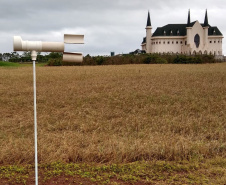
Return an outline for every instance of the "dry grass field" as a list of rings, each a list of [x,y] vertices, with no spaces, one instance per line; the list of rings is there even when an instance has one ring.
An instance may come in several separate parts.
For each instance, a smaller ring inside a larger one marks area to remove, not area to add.
[[[226,63],[219,64],[191,65],[134,65],[112,66],[88,66],[66,67],[37,67],[37,96],[38,130],[38,150],[40,163],[48,163],[56,161],[71,162],[103,162],[120,163],[147,160],[164,160],[169,161],[210,159],[218,157],[226,157]],[[34,164],[33,117],[33,88],[32,67],[2,68],[0,70],[0,164]]]

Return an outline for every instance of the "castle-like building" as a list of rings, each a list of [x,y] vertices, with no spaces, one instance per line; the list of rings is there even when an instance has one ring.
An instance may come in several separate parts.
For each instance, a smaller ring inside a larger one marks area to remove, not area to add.
[[[150,14],[148,11],[148,15],[146,29],[146,36],[143,40],[142,45],[141,43],[142,50],[146,51],[146,53],[159,53],[163,54],[166,53],[183,54],[190,55],[199,54],[203,54],[222,55],[222,44],[223,36],[219,29],[215,26],[213,27],[209,25],[208,20],[207,9],[205,15],[204,23],[199,23],[199,21],[190,22],[190,11],[189,9],[188,15],[187,24],[169,24],[162,27],[158,27],[152,35],[152,28]]]

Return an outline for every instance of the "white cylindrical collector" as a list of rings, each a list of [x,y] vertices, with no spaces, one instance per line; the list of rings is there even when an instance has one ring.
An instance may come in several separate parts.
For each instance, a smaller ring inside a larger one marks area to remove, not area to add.
[[[13,47],[14,45],[14,51],[29,51],[46,52],[64,52],[64,43],[62,42],[51,42],[33,41],[23,41],[20,36],[14,36],[14,42]]]

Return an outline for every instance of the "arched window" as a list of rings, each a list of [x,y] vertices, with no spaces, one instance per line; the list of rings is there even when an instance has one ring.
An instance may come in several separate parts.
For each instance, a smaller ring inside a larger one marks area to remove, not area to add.
[[[194,41],[197,48],[199,47],[200,43],[200,37],[197,33],[194,38]]]

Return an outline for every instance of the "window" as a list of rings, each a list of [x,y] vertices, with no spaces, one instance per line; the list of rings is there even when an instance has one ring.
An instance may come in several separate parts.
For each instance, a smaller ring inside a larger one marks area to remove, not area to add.
[[[195,41],[196,48],[198,48],[200,44],[200,37],[197,33],[194,38],[194,43]]]
[[[209,42],[212,43],[212,41]]]
[[[172,36],[173,35],[173,31],[171,30],[170,32],[170,36]]]
[[[172,44],[174,44],[174,41],[172,41]]]
[[[216,41],[213,42],[216,43]]]
[[[161,42],[158,43],[161,44]]]
[[[165,41],[162,43],[165,44]]]
[[[169,44],[170,44],[169,40],[168,43]]]
[[[166,31],[164,29],[164,36],[166,36]]]
[[[176,44],[178,44],[178,41],[176,41]]]
[[[187,45],[187,41],[185,41],[185,45]]]
[[[183,44],[183,41],[181,41],[180,44]]]
[[[177,30],[177,34],[179,37],[180,33],[179,30]]]

